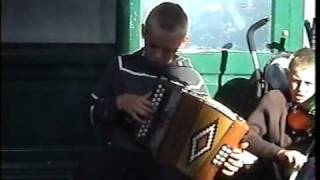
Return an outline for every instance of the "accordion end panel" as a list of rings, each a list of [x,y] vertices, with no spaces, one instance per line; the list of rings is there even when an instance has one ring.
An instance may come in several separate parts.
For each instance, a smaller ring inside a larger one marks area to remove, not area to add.
[[[223,157],[223,155],[230,154],[232,150],[230,149],[233,148],[237,148],[242,138],[248,132],[249,128],[246,122],[237,120],[233,123],[218,144],[216,149],[209,154],[210,160],[203,164],[203,165],[199,170],[198,172],[194,174],[193,179],[196,180],[212,180],[215,176],[219,170],[220,168],[227,159],[227,157]],[[220,160],[221,158],[225,158],[224,160]]]
[[[224,114],[212,107],[207,104],[203,104],[203,105],[195,120],[195,124],[192,129],[189,130],[188,140],[184,146],[183,150],[176,165],[178,169],[186,174],[191,177],[195,176],[203,165],[212,158],[212,154],[217,148],[217,146],[223,137],[234,121],[225,116]]]
[[[231,151],[230,147],[237,147],[240,141],[248,129],[247,124],[243,121],[236,120],[232,119],[224,113],[205,103],[206,102],[191,95],[185,94],[180,102],[179,107],[175,114],[164,138],[161,144],[157,155],[161,163],[167,165],[177,168],[181,172],[194,179],[204,180],[208,179],[212,180],[215,174],[223,163],[217,157],[223,148]]]
[[[185,174],[194,179],[205,180],[210,177],[213,178],[221,165],[221,162],[218,163],[213,161],[224,146],[231,147],[236,147],[248,129],[248,127],[245,122],[232,119],[222,112],[191,95],[185,95],[180,103],[178,111],[175,114],[159,149],[158,153],[158,157],[161,163],[169,166],[173,166]]]

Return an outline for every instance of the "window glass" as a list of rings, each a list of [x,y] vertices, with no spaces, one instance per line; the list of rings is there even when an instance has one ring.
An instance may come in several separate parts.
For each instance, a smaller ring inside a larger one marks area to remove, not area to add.
[[[268,0],[203,0],[199,1],[189,0],[174,0],[173,2],[180,4],[188,14],[190,22],[190,32],[189,30],[190,41],[189,46],[186,48],[191,51],[212,51],[221,49],[222,46],[228,43],[232,43],[233,45],[232,50],[241,51],[247,51],[248,49],[246,39],[246,34],[248,29],[252,24],[265,17],[271,17],[272,1]],[[271,40],[271,24],[270,22],[255,32],[255,42],[258,51],[270,51],[266,46]],[[164,1],[165,0],[142,0],[141,7],[141,21],[144,22],[146,16],[153,7]]]

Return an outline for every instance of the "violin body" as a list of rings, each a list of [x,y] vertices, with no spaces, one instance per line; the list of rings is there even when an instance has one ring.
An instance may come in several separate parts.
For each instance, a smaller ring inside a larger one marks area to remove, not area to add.
[[[287,125],[289,132],[290,130],[292,135],[293,134],[303,136],[311,136],[314,124],[313,120],[313,116],[309,114],[304,111],[298,109],[288,114],[287,119]]]
[[[305,136],[309,137],[312,136],[314,128],[315,128],[315,118],[314,120],[315,114],[315,96],[313,96],[303,103],[293,107],[289,113],[287,117],[287,129],[291,135],[298,136]]]

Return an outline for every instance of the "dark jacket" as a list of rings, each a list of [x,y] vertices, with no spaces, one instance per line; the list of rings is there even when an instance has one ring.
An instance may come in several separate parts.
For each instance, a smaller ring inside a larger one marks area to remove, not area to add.
[[[203,94],[208,94],[208,93],[203,80],[198,72],[194,70],[189,59],[178,56],[176,56],[171,64],[164,67],[160,67],[154,64],[143,56],[141,54],[141,50],[132,54],[120,56],[116,59],[109,62],[101,78],[95,91],[91,94],[92,98],[92,105],[90,109],[91,122],[100,127],[106,141],[109,140],[116,145],[125,148],[139,151],[141,150],[132,139],[131,135],[128,132],[127,125],[125,120],[126,114],[119,111],[116,107],[115,101],[117,96],[126,93],[138,94],[143,95],[155,89],[158,82],[158,78],[162,76],[166,77],[172,81],[176,81],[182,84],[187,84],[193,90]]]

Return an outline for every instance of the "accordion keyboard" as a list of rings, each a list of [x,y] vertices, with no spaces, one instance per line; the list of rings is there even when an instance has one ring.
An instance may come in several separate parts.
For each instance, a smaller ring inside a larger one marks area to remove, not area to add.
[[[151,101],[155,111],[157,111],[166,90],[162,84],[158,84],[158,85],[152,96],[152,97]],[[151,125],[152,120],[148,120],[144,123],[142,124],[141,125],[138,129],[136,134],[136,138],[142,138],[146,137]]]

